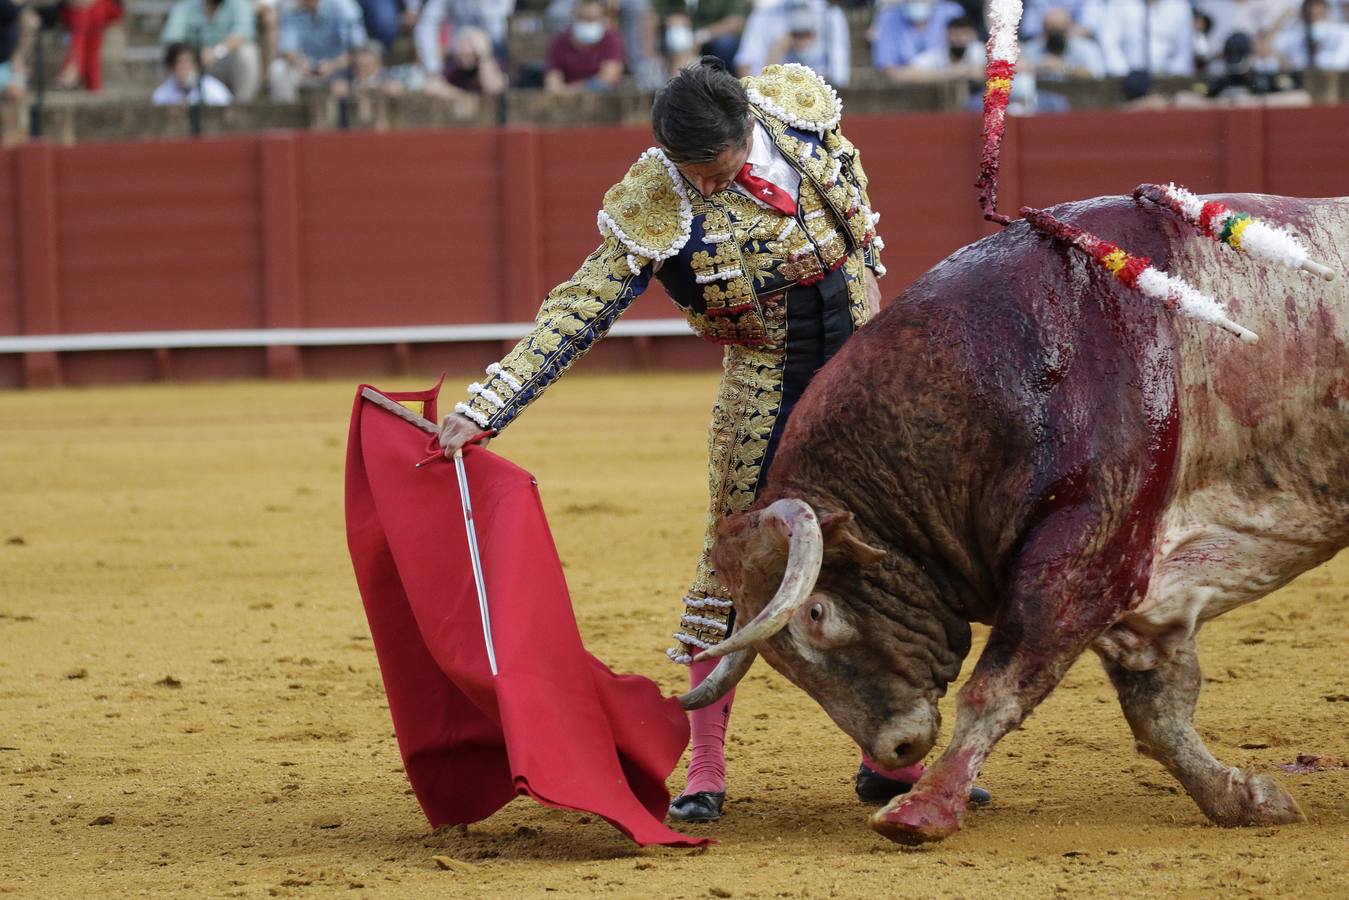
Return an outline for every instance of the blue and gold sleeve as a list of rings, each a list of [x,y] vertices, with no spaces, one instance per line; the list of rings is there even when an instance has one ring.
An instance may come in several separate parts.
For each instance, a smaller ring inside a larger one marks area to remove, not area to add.
[[[616,238],[609,237],[582,264],[575,274],[550,292],[537,314],[534,328],[506,356],[486,368],[486,379],[469,385],[467,400],[456,404],[455,410],[485,429],[502,430],[609,331],[617,319],[647,287],[654,271],[650,261],[632,255]]]

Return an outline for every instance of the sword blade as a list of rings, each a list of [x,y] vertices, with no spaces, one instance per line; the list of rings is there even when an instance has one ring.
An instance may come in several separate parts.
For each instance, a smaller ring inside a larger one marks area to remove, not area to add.
[[[467,538],[488,659],[492,674],[496,676],[498,671],[491,628],[491,624],[480,553],[473,516],[462,448],[453,455],[459,487]],[[362,389],[362,397],[429,434],[437,435],[441,432],[437,425],[377,391],[367,387]]]
[[[485,587],[480,553],[472,511],[471,502],[462,450],[457,450],[453,457],[458,480],[467,536],[485,643],[490,668],[493,675],[497,676],[498,672],[492,635],[490,614]]]

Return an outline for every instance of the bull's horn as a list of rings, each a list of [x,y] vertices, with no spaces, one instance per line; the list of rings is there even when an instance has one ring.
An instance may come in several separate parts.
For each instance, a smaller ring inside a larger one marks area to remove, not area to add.
[[[782,499],[773,503],[761,513],[761,523],[781,523],[789,539],[788,556],[782,582],[775,595],[755,619],[714,647],[699,653],[697,660],[719,657],[757,645],[775,634],[785,626],[794,612],[805,604],[811,595],[820,571],[823,555],[823,539],[818,520],[809,504],[799,499]]]
[[[721,699],[733,689],[744,676],[752,665],[758,653],[752,647],[725,656],[701,683],[687,693],[678,698],[685,711],[704,708]]]

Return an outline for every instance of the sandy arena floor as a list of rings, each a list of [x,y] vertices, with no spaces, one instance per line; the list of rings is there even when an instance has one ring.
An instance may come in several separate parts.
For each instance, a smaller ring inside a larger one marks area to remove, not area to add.
[[[1305,827],[1214,829],[1159,765],[1138,756],[1096,660],[1084,658],[1057,693],[990,758],[981,780],[996,798],[945,845],[907,851],[870,832],[850,787],[856,752],[814,704],[763,665],[740,691],[730,742],[732,794],[723,823],[696,829],[720,840],[706,852],[634,848],[604,822],[519,801],[466,831],[431,834],[405,782],[345,544],[341,499],[345,432],[354,383],[74,390],[0,395],[0,892],[28,896],[200,895],[495,896],[774,897],[1349,896],[1349,768],[1294,775],[1276,771],[1301,753],[1349,759],[1349,689],[1344,658],[1349,628],[1349,558],[1342,558],[1207,629],[1202,642],[1208,685],[1200,709],[1200,729],[1225,762],[1278,773],[1312,820]],[[713,376],[598,377],[570,376],[493,447],[538,475],[588,646],[617,669],[650,674],[673,692],[685,676],[662,656],[703,526],[704,434]],[[443,871],[436,854],[466,863]]]

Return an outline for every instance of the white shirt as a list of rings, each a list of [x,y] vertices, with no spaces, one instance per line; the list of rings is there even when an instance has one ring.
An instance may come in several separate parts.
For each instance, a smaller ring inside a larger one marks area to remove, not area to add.
[[[1316,23],[1318,35],[1316,58],[1317,68],[1329,71],[1349,71],[1349,24],[1332,21]],[[1304,24],[1299,20],[1284,29],[1276,39],[1275,50],[1286,58],[1293,69],[1302,69],[1307,67],[1307,44]]]
[[[1228,36],[1235,32],[1244,32],[1253,39],[1261,32],[1268,31],[1297,18],[1296,11],[1298,4],[1293,0],[1198,0],[1196,6],[1212,18],[1213,28],[1209,36],[1213,53],[1220,57],[1223,46]]]
[[[1094,24],[1107,74],[1121,77],[1132,71],[1146,69],[1156,76],[1180,76],[1193,74],[1192,40],[1193,30],[1193,16],[1190,5],[1182,0],[1163,0],[1145,4],[1144,0],[1098,0],[1090,9],[1088,20]]]
[[[816,16],[816,43],[812,51],[816,59],[803,62],[836,87],[847,87],[851,73],[851,45],[847,18],[843,11],[822,0],[807,0],[806,5]],[[758,75],[763,68],[775,43],[788,31],[789,19],[784,8],[787,0],[769,0],[755,4],[744,25],[734,63],[736,68],[746,70],[749,75]]]
[[[155,106],[196,104],[198,96],[198,87],[194,84],[190,92],[185,92],[175,79],[170,77],[157,87],[152,95],[151,102]],[[232,94],[222,81],[210,75],[203,75],[200,82],[204,106],[228,106],[232,101]]]
[[[777,147],[771,136],[761,122],[755,120],[752,146],[747,161],[751,167],[750,171],[753,176],[764,179],[789,194],[795,201],[798,197],[801,177],[799,171],[791,164]],[[749,191],[738,183],[734,183],[731,188],[759,202]]]

